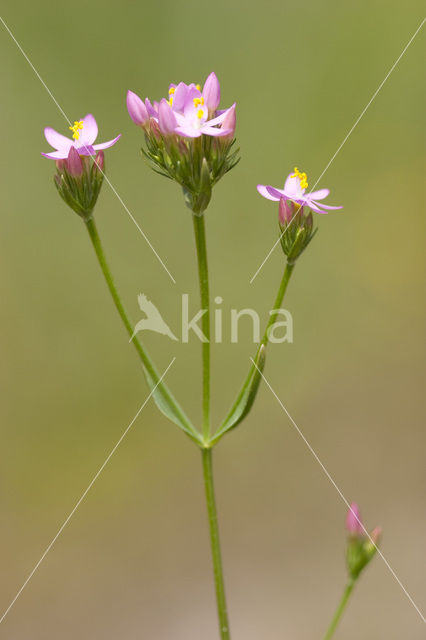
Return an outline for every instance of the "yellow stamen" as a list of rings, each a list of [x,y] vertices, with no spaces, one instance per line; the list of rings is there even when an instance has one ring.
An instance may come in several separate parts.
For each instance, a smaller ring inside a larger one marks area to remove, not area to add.
[[[176,89],[174,88],[176,87],[171,87],[169,90],[169,95],[170,95],[174,94]]]
[[[194,98],[193,101],[195,107],[199,106],[200,105],[204,105],[204,98],[202,97],[200,98]]]
[[[78,140],[80,136],[79,130],[83,130],[83,121],[81,120],[79,121],[74,121],[74,125],[69,127],[70,130],[73,131],[73,139]]]
[[[197,113],[198,120],[199,118],[200,120],[203,116],[203,110],[201,109],[199,109]]]
[[[169,105],[172,106],[173,104],[173,97],[171,94],[169,101]]]
[[[291,176],[292,177],[298,177],[300,181],[300,187],[305,190],[308,186],[307,178],[307,174],[306,173],[302,173],[297,169],[299,168],[295,167],[294,172]]]
[[[196,86],[196,89],[199,91],[201,91],[201,87],[198,83]]]

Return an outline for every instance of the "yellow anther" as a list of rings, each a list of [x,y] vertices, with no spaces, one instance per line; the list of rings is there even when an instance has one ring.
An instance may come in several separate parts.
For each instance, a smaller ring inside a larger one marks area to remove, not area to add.
[[[203,110],[201,109],[199,109],[197,113],[198,120],[199,118],[200,120],[203,116]]]
[[[200,105],[204,105],[204,98],[202,97],[200,98],[196,97],[198,98],[194,98],[193,101],[194,106],[197,107]]]
[[[169,92],[170,95],[174,94],[176,89],[174,88],[176,87],[170,87]]]
[[[199,91],[201,91],[201,87],[198,83],[196,86],[196,89]]]
[[[302,173],[297,169],[299,168],[295,167],[294,172],[291,176],[292,177],[298,177],[300,181],[300,187],[305,190],[308,186],[307,178],[307,174],[306,173]]]
[[[81,120],[79,121],[74,121],[73,125],[68,128],[72,131],[73,131],[73,135],[72,137],[76,140],[78,140],[80,136],[79,130],[83,130],[83,121]]]
[[[173,96],[170,96],[169,103],[170,106],[174,105],[173,104]]]

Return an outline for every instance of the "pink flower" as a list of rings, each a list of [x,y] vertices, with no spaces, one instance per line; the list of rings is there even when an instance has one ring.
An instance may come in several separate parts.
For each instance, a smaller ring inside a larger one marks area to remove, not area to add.
[[[296,167],[293,174],[289,174],[285,182],[284,189],[278,189],[268,185],[257,185],[258,192],[264,197],[273,201],[278,201],[282,198],[286,200],[290,200],[303,206],[307,206],[314,211],[318,213],[327,213],[327,210],[335,210],[344,208],[340,206],[331,206],[316,202],[325,198],[330,194],[329,189],[321,189],[307,194],[305,193],[308,186],[306,173],[301,173]]]
[[[98,144],[94,144],[98,134],[98,127],[95,119],[92,114],[88,114],[83,119],[76,121],[68,128],[73,132],[72,139],[65,137],[50,127],[46,127],[44,131],[47,142],[56,150],[54,152],[46,153],[42,153],[43,156],[53,159],[63,159],[68,158],[70,149],[74,148],[80,156],[93,156],[99,150],[108,148],[114,145],[120,138],[121,134],[112,140]]]
[[[205,102],[201,102],[203,95],[196,89],[189,92],[184,106],[183,113],[176,112],[177,127],[175,129],[176,133],[183,136],[192,138],[199,137],[203,134],[211,136],[223,137],[231,135],[233,131],[231,126],[225,129],[221,127],[217,129],[217,125],[222,125],[225,120],[230,113],[235,112],[235,104],[218,116],[209,120],[209,110]]]
[[[350,508],[347,514],[346,521],[346,528],[351,536],[360,537],[364,535],[364,530],[363,526],[360,512],[359,507],[356,503],[352,503]]]

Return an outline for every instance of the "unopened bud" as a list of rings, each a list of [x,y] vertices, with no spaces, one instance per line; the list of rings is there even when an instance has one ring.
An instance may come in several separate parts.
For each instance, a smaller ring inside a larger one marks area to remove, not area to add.
[[[129,90],[127,93],[126,101],[128,112],[130,116],[134,123],[138,125],[143,127],[147,122],[149,120],[149,116],[147,108],[143,101],[136,94]]]
[[[363,526],[360,512],[359,507],[356,503],[352,503],[346,517],[346,528],[350,536],[358,537],[364,535],[364,530]]]
[[[101,149],[101,151],[98,151],[94,160],[94,165],[102,174],[104,171],[104,153]]]
[[[381,527],[376,527],[370,534],[366,534],[363,526],[358,505],[354,502],[350,508],[346,520],[346,528],[349,534],[347,548],[347,567],[351,580],[356,580],[375,554],[381,537]]]
[[[70,149],[66,163],[66,167],[68,172],[72,177],[77,178],[81,177],[83,174],[83,166],[82,161],[79,154],[73,145]]]

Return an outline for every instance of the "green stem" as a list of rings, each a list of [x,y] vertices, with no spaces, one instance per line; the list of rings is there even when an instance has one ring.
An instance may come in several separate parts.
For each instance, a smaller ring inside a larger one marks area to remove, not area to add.
[[[202,342],[203,394],[203,424],[202,431],[205,442],[208,442],[210,435],[210,315],[209,288],[205,226],[204,215],[193,214],[193,221],[197,253],[201,307],[204,312],[201,319],[201,327],[206,340]]]
[[[294,269],[295,264],[291,264],[287,263],[281,280],[279,289],[274,303],[273,310],[267,325],[265,331],[261,344],[267,346],[269,339],[269,331],[271,327],[275,322],[282,304],[291,275]]]
[[[221,640],[230,640],[230,634],[225,594],[225,590],[220,546],[218,523],[213,481],[212,460],[212,449],[202,449],[202,456],[205,490],[209,523],[211,546],[214,574],[220,634]]]
[[[187,434],[200,445],[200,438],[182,411],[164,382],[160,381],[160,377],[150,357],[137,336],[133,336],[133,325],[128,317],[113,280],[113,278],[104,253],[94,219],[93,217],[85,221],[86,226],[102,271],[117,310],[136,350],[142,362],[148,377],[151,379],[153,386],[156,386],[156,391],[160,393],[165,403],[169,405],[180,419],[187,427]]]
[[[345,588],[344,592],[337,609],[325,636],[324,635],[324,640],[330,640],[334,633],[345,609],[350,597],[356,582],[350,581]]]
[[[269,340],[269,330],[275,322],[282,304],[287,288],[289,281],[295,265],[287,263],[285,268],[283,274],[274,304],[273,313],[271,314],[262,339],[253,359],[255,364],[258,359],[259,352],[262,346],[266,347]],[[252,379],[256,369],[256,365],[253,363],[236,399],[228,415],[231,415],[239,404],[246,390]],[[211,446],[216,445],[226,432],[226,430],[222,431],[220,426],[209,442]]]

